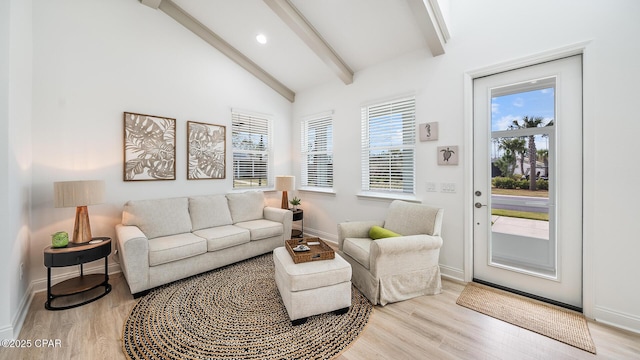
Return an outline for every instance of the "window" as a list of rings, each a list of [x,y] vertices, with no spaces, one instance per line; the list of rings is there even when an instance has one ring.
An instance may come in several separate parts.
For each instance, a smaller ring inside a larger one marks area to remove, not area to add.
[[[266,116],[236,112],[232,110],[232,135],[233,157],[233,188],[250,188],[265,187],[269,186],[270,172],[270,146],[271,122]]]
[[[301,150],[302,154],[301,167],[301,186],[324,188],[333,188],[333,122],[331,113],[327,113],[319,115],[312,116],[302,121],[301,128]]]
[[[362,128],[362,191],[410,194],[414,194],[415,180],[415,98],[411,97],[362,107],[361,112]]]

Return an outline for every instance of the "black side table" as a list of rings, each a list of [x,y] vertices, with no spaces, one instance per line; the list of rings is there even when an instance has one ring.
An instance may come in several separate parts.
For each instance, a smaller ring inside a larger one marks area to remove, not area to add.
[[[293,229],[291,234],[292,238],[302,238],[303,236],[304,224],[303,214],[303,210],[301,209],[297,209],[295,210],[291,210],[293,213],[293,221],[301,221],[301,230]]]
[[[111,291],[111,286],[108,282],[109,278],[108,273],[108,256],[111,252],[111,239],[107,237],[100,237],[98,238],[93,238],[92,242],[100,241],[96,243],[89,243],[79,244],[69,243],[68,247],[60,248],[54,248],[49,246],[44,249],[44,264],[47,268],[47,300],[44,307],[49,310],[62,310],[77,307],[91,302],[103,297]],[[94,297],[79,303],[66,306],[55,307],[51,303],[54,299],[65,296],[80,294],[97,288],[103,286],[105,291]],[[66,280],[52,286],[51,283],[51,268],[56,267],[74,266],[72,265],[80,265],[80,276],[78,277]],[[105,264],[105,270],[104,274],[95,274],[83,275],[83,264],[104,258]]]

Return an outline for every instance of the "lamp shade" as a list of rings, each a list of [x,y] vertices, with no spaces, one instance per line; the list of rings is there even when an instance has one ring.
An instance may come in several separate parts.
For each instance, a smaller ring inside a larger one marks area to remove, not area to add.
[[[54,204],[55,208],[84,206],[102,203],[104,201],[105,189],[105,183],[101,180],[86,180],[82,181],[74,181],[54,182]]]
[[[293,191],[295,186],[295,178],[294,176],[290,176],[286,175],[288,176],[276,176],[275,181],[275,186],[276,190],[281,191]]]

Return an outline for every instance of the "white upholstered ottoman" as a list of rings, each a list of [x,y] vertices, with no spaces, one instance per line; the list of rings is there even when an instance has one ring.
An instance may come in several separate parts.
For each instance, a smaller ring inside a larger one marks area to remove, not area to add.
[[[346,313],[351,305],[351,280],[352,270],[350,264],[336,253],[334,259],[328,260],[321,260],[295,264],[290,255],[284,247],[280,247],[273,250],[273,257],[275,268],[275,281],[290,319],[295,326],[306,322],[307,317],[327,312],[334,311],[339,314]]]

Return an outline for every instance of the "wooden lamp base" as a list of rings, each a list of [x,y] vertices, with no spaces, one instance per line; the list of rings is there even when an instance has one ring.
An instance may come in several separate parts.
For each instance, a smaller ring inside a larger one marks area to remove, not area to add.
[[[87,243],[92,240],[92,237],[89,219],[87,206],[78,206],[76,209],[75,222],[73,234],[71,242],[78,244]]]
[[[287,191],[282,191],[282,195],[281,208],[284,209],[288,209],[289,207],[288,195]]]

